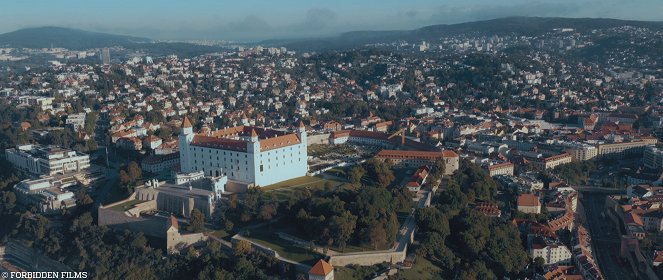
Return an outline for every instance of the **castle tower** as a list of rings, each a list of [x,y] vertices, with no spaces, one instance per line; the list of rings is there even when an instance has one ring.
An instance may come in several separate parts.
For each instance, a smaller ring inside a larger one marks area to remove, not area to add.
[[[256,131],[255,132],[255,128],[252,128],[250,138],[250,142],[257,142],[258,140],[258,135]]]
[[[251,128],[251,132],[249,140],[246,144],[247,146],[247,151],[249,154],[248,161],[249,159],[249,179],[253,181],[258,181],[262,177],[262,173],[264,169],[263,163],[261,161],[260,152],[261,154],[260,148],[260,144],[259,137],[255,129],[256,128]]]
[[[300,138],[301,144],[299,144],[300,151],[299,158],[297,162],[301,170],[305,170],[305,172],[308,172],[307,155],[307,150],[308,146],[307,139],[307,135],[306,128],[303,122],[304,121],[300,121],[299,126],[297,133],[299,138]],[[302,176],[306,175],[305,173],[300,176]]]
[[[190,144],[194,138],[193,127],[190,121],[186,115],[182,122],[180,129],[179,141],[180,163],[180,168],[182,172],[192,172],[191,154],[190,149]]]
[[[297,134],[300,139],[301,143],[304,148],[306,148],[308,144],[307,143],[307,136],[306,127],[303,122],[304,121],[300,121],[299,126],[297,130]]]

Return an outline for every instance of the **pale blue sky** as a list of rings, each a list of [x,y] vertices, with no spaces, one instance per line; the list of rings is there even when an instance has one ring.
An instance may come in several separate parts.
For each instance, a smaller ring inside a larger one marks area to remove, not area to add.
[[[236,1],[188,0],[15,0],[1,0],[0,5],[0,33],[27,27],[48,26],[61,26],[96,31],[142,36],[157,39],[225,39],[252,40],[278,38],[325,36],[347,31],[409,29],[440,23],[454,23],[511,16],[607,17],[611,18],[645,20],[663,20],[663,0],[564,0],[548,1],[506,0],[363,0],[242,0]]]

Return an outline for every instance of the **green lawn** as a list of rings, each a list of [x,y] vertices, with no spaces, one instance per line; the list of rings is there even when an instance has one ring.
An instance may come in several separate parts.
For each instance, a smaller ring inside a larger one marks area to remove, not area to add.
[[[350,245],[346,245],[345,249],[341,252],[343,253],[363,252],[364,251],[371,251],[376,250],[372,247],[368,246],[360,246]],[[340,250],[341,249],[333,246],[329,249],[340,252],[342,251]],[[390,249],[388,248],[378,248],[378,250],[383,249]]]
[[[335,167],[337,168],[333,168],[325,172],[332,175],[344,178],[348,175],[347,174],[346,169],[342,167]]]
[[[229,233],[224,230],[215,230],[211,232],[210,233],[210,234],[220,239],[222,239],[230,235],[229,234]]]
[[[428,260],[422,257],[418,257],[413,267],[410,269],[401,270],[399,273],[403,278],[408,279],[441,279],[440,275],[441,269],[433,264]]]
[[[336,181],[324,179],[320,177],[314,176],[305,176],[285,181],[264,187],[262,189],[269,192],[274,195],[275,199],[280,201],[287,200],[293,193],[299,189],[307,188],[313,190],[323,189],[328,182],[329,182],[335,187],[341,186],[344,183]]]
[[[314,265],[319,259],[323,258],[323,256],[306,248],[301,247],[289,241],[282,239],[274,233],[278,231],[283,231],[282,229],[262,227],[251,230],[249,236],[243,236],[252,241],[272,249],[278,252],[280,256],[295,261],[310,265]]]
[[[262,187],[263,190],[267,191],[272,190],[276,190],[281,188],[297,186],[305,186],[316,183],[323,179],[318,177],[312,176],[304,176],[300,177],[284,181],[274,184]]]
[[[132,208],[137,204],[144,202],[144,201],[134,199],[118,205],[111,207],[112,210],[119,211],[124,211],[128,210]]]
[[[334,275],[335,279],[352,280],[359,280],[370,279],[371,274],[376,271],[376,267],[356,266],[348,266],[346,267],[334,267]],[[420,278],[423,279],[425,278]]]

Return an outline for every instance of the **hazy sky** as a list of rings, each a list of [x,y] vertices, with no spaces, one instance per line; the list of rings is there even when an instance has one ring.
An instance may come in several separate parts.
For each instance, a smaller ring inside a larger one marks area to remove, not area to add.
[[[25,27],[58,26],[147,37],[155,39],[210,39],[253,40],[277,38],[324,36],[346,31],[361,30],[378,30],[411,29],[433,24],[452,23],[512,16],[608,17],[612,18],[646,20],[663,20],[663,0],[557,0],[553,1],[501,0],[334,0],[239,0],[232,1],[218,0],[103,0],[1,0],[0,5],[0,34]]]

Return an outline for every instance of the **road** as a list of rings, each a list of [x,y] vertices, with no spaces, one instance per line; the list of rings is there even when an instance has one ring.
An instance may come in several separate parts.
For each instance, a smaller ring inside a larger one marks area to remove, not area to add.
[[[96,185],[94,189],[90,194],[94,199],[98,203],[102,204],[102,205],[114,202],[111,196],[113,190],[119,183],[119,177],[118,177],[121,164],[120,159],[115,156],[109,149],[109,162],[110,166],[106,170],[106,176],[103,181],[95,184]],[[102,147],[96,152],[106,151]],[[103,156],[105,157],[105,152],[104,152]]]
[[[613,222],[608,218],[602,217],[602,212],[606,211],[604,207],[606,195],[602,194],[583,194],[583,198],[582,202],[584,209],[591,238],[592,246],[595,258],[606,280],[613,280],[636,279],[630,267],[627,263],[620,263],[619,259],[620,251],[620,233]]]

